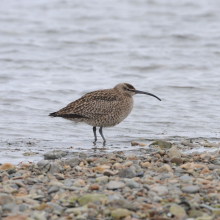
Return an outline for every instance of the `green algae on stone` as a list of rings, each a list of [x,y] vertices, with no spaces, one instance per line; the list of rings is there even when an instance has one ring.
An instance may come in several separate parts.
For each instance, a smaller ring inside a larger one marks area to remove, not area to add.
[[[126,209],[118,208],[120,209],[117,209],[111,212],[111,217],[115,219],[118,219],[126,217],[132,214],[132,212]]]
[[[78,196],[72,196],[68,198],[68,203],[73,204],[78,200]]]
[[[87,206],[82,206],[84,207],[78,207],[65,209],[67,210],[64,212],[69,213],[74,213],[74,215],[81,215],[82,212],[87,212],[88,208]]]
[[[163,148],[167,148],[168,149],[172,147],[172,143],[166,141],[158,140],[150,144],[150,146],[155,145],[157,145]]]
[[[94,202],[100,199],[108,200],[107,199],[107,197],[103,194],[86,194],[88,195],[83,195],[82,197],[78,199],[79,204],[82,206],[90,202]]]
[[[189,211],[189,216],[190,218],[194,218],[199,217],[204,215],[205,213],[200,210],[193,209]]]

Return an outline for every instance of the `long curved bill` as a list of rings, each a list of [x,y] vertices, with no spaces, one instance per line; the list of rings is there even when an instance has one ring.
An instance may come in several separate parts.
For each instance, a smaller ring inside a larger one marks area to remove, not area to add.
[[[152,96],[156,98],[161,101],[161,99],[155,95],[150,93],[137,90],[135,90],[135,93],[138,94],[144,94]]]

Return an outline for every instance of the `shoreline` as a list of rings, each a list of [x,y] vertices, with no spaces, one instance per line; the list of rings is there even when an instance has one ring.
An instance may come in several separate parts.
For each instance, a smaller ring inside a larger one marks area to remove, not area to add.
[[[108,220],[115,219],[133,220],[140,219],[151,219],[159,220],[174,219],[219,220],[220,212],[220,152],[218,148],[213,152],[200,152],[196,151],[186,154],[178,149],[180,146],[171,144],[170,142],[160,140],[152,146],[151,150],[140,147],[138,148],[143,150],[138,154],[120,151],[98,155],[87,155],[83,152],[74,154],[65,159],[59,156],[67,156],[64,151],[56,151],[48,152],[43,160],[38,161],[37,163],[28,162],[21,163],[17,166],[14,166],[10,163],[4,163],[0,168],[0,213],[5,220],[10,220],[17,219],[21,220],[48,219],[60,220],[73,219],[79,220],[96,219],[104,219]],[[208,147],[219,147],[208,142],[203,143]],[[194,147],[195,143],[185,142],[188,147]],[[136,148],[141,143],[133,143]]]

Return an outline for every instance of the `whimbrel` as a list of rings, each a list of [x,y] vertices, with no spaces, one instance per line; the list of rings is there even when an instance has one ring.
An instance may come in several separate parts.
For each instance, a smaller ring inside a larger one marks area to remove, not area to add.
[[[86,94],[77,100],[72,102],[65,107],[56,112],[48,114],[50,116],[57,117],[61,117],[77,122],[83,122],[89,125],[93,126],[93,129],[95,140],[94,142],[97,142],[96,127],[100,127],[99,132],[103,139],[104,143],[106,142],[102,131],[103,127],[111,127],[116,125],[123,121],[130,113],[133,107],[133,95],[138,94],[144,94],[152,96],[156,98],[161,101],[161,99],[154,95],[150,93],[137,90],[131,85],[127,83],[118,84],[112,89],[99,90],[92,92]]]

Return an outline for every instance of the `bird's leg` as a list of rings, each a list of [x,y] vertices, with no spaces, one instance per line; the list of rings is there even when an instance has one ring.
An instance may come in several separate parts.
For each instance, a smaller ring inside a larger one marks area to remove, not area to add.
[[[95,125],[93,128],[94,136],[95,137],[94,144],[97,140],[96,129]]]
[[[105,144],[106,141],[102,132],[102,127],[103,129],[102,125],[99,130],[100,134],[102,137],[104,141]]]

